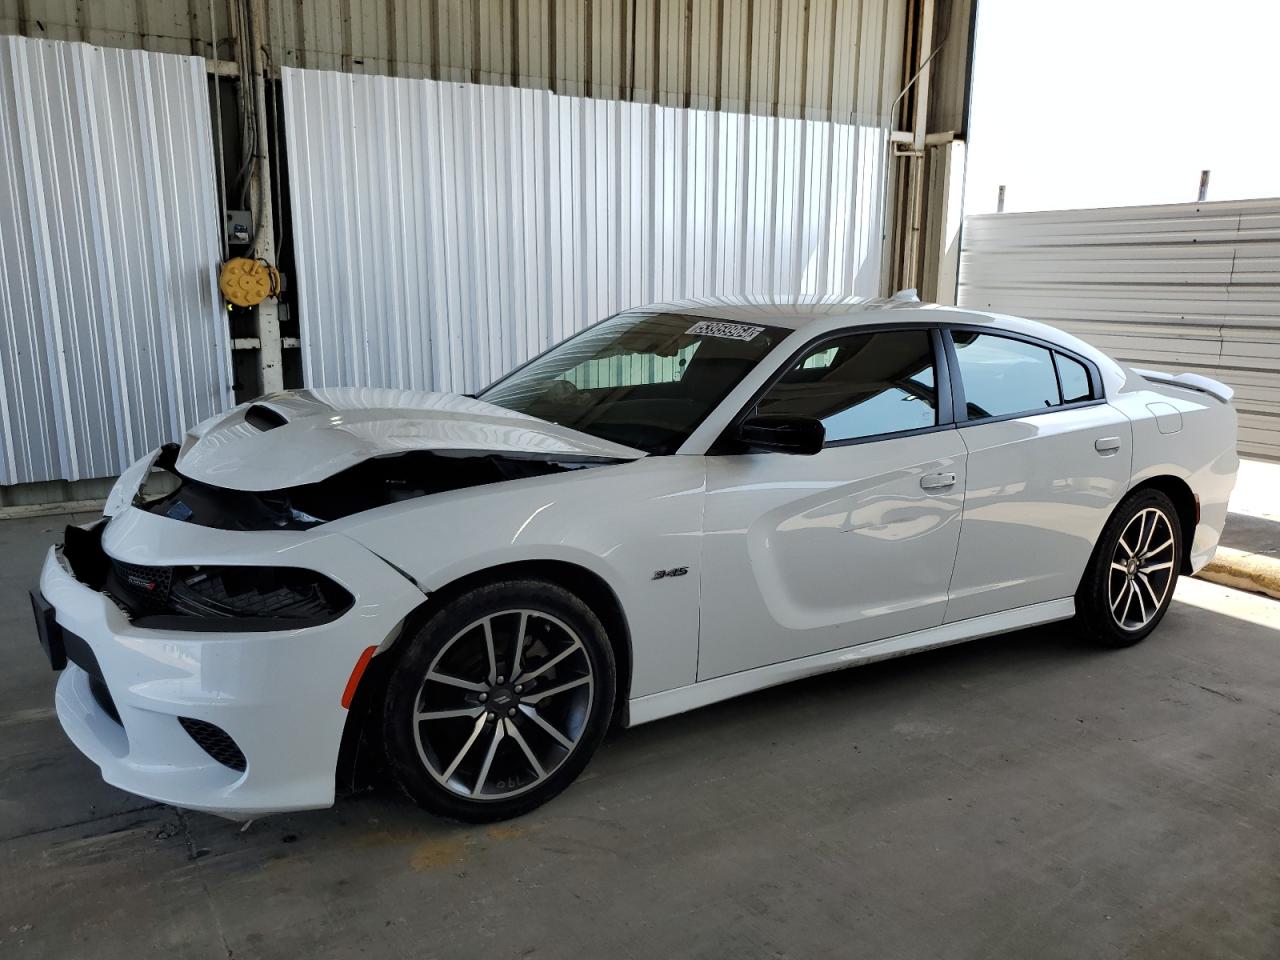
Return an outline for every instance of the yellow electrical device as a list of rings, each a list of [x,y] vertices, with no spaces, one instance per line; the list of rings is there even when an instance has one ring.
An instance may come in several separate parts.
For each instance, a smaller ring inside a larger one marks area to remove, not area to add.
[[[251,307],[259,304],[268,297],[278,295],[280,288],[280,276],[277,269],[264,261],[239,257],[227,261],[222,265],[219,278],[219,288],[228,302],[238,307]]]

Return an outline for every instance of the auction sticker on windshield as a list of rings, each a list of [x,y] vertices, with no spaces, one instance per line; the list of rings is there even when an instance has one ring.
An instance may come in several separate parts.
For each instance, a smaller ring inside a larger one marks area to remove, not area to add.
[[[764,327],[723,321],[700,321],[692,326],[685,332],[689,335],[697,335],[744,341],[750,341],[765,329]]]

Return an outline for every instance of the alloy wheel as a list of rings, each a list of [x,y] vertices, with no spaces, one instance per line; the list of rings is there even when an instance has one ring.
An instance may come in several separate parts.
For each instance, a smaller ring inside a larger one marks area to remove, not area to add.
[[[417,692],[412,722],[415,745],[423,765],[441,785],[466,799],[484,801],[504,799],[528,792],[551,776],[572,753],[585,732],[596,687],[591,661],[581,638],[565,621],[532,609],[512,609],[489,614],[470,623],[448,640],[433,660]]]
[[[1136,632],[1147,626],[1159,613],[1171,589],[1176,576],[1175,537],[1172,523],[1164,511],[1157,507],[1146,507],[1131,518],[1119,537],[1110,566],[1108,596],[1112,618],[1123,631]]]

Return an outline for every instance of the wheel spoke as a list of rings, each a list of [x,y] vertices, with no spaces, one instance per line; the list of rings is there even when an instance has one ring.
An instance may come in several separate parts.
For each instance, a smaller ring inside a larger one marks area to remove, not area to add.
[[[1139,625],[1145,624],[1147,620],[1146,606],[1141,593],[1135,582],[1131,581],[1131,587],[1138,602],[1141,619]]]
[[[477,718],[476,722],[470,735],[446,770],[442,773],[442,780],[446,782],[450,779],[457,768],[476,741],[485,727],[485,720],[482,716]]]
[[[1161,598],[1157,597],[1154,589],[1147,577],[1143,574],[1139,574],[1137,579],[1146,589],[1152,601],[1153,607],[1153,611],[1159,608]]]
[[[1118,546],[1124,550],[1127,557],[1131,558],[1135,555],[1133,550],[1125,539],[1129,531],[1127,527],[1126,530],[1122,534],[1118,541]]]
[[[572,749],[573,743],[551,724],[539,714],[535,708],[526,704],[521,704],[521,710],[527,716],[566,750]]]
[[[492,686],[496,683],[497,674],[497,665],[492,628],[492,618],[490,617],[483,620],[483,628],[485,639],[486,651],[489,665],[488,676],[488,684]]]
[[[1127,588],[1125,592],[1126,600],[1119,621],[1123,627],[1127,620],[1135,592],[1132,581],[1126,581]]]
[[[426,679],[435,682],[475,692],[481,692],[487,689],[486,685],[482,683],[469,681],[432,670],[427,673]]]
[[[570,646],[544,663],[536,669],[527,674],[519,677],[522,684],[528,684],[543,674],[572,653],[581,648],[581,644],[575,640]]]
[[[471,792],[471,796],[479,796],[488,777],[493,760],[504,733],[503,724],[498,722],[495,726],[494,734],[489,746],[475,785]]]
[[[1172,547],[1174,540],[1171,537],[1158,547],[1148,550],[1142,555],[1142,559],[1147,559],[1156,555],[1171,547]]]
[[[1129,593],[1128,586],[1130,582],[1126,579],[1119,593],[1112,602],[1111,606],[1111,610],[1114,616],[1121,602],[1125,600]]]
[[[428,720],[439,720],[464,717],[477,717],[483,712],[484,708],[480,706],[446,710],[416,712],[414,719],[416,723]]]
[[[1145,538],[1142,539],[1139,554],[1145,553],[1149,548],[1150,544],[1160,520],[1161,515],[1152,511],[1150,526],[1146,528],[1145,534]]]
[[[1143,566],[1139,568],[1139,573],[1147,574],[1169,569],[1174,565],[1173,560],[1160,563]]]
[[[1117,571],[1123,574],[1127,575],[1129,569],[1124,565],[1113,561],[1110,566],[1113,571]]]
[[[520,747],[529,761],[536,775],[540,779],[546,776],[545,770],[519,730],[511,719],[504,719],[508,734],[513,738]]]
[[[587,683],[591,680],[589,676],[584,676],[572,680],[549,689],[523,698],[526,703],[536,704],[547,698]]]
[[[526,635],[528,620],[528,612],[522,611],[520,615],[520,620],[516,638],[511,671],[510,675],[513,679],[519,675],[521,669],[522,659],[522,652]]]

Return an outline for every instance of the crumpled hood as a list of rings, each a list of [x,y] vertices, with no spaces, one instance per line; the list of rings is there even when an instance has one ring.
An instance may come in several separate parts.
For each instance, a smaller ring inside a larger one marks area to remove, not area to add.
[[[632,460],[646,456],[642,451],[457,394],[420,392],[383,388],[328,388],[277,392],[200,423],[186,434],[175,466],[182,475],[212,485],[246,491],[275,490],[318,481],[373,457],[419,450],[443,453]]]

